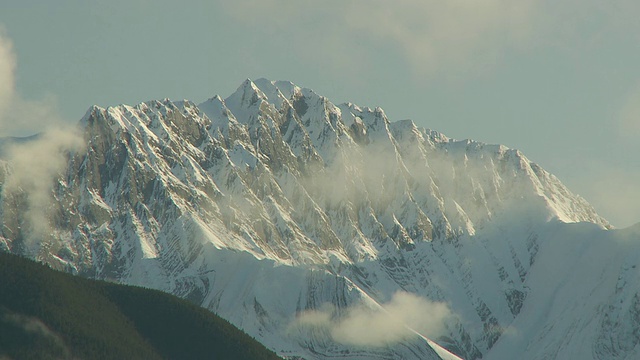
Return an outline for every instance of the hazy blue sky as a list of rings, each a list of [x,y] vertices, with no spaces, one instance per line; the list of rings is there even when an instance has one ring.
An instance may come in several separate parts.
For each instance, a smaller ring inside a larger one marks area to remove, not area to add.
[[[381,106],[392,120],[408,118],[457,139],[467,138],[519,148],[531,159],[559,177],[568,187],[588,200],[616,226],[623,227],[640,221],[640,1],[635,0],[606,1],[596,0],[412,0],[306,1],[302,0],[220,1],[111,0],[107,1],[35,0],[4,0],[0,2],[0,27],[0,111],[22,114],[1,125],[3,134],[23,134],[43,128],[31,119],[55,113],[66,122],[77,122],[90,105],[133,104],[154,98],[189,99],[198,103],[216,94],[226,97],[246,78],[284,79],[312,89],[337,103],[349,101],[365,106]]]

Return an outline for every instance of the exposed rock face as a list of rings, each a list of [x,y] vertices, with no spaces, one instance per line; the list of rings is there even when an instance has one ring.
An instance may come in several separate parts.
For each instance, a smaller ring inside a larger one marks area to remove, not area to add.
[[[411,120],[390,122],[381,109],[360,108],[352,104],[333,105],[328,99],[287,82],[246,81],[229,98],[214,97],[201,104],[165,100],[109,108],[91,107],[80,123],[87,149],[70,155],[67,169],[52,190],[58,207],[51,210],[52,234],[34,245],[25,240],[30,230],[24,219],[27,192],[3,192],[0,248],[34,257],[85,276],[157,288],[191,300],[223,316],[282,355],[310,358],[452,358],[445,350],[420,336],[370,349],[336,341],[326,331],[291,327],[296,314],[331,303],[338,313],[363,302],[376,306],[388,301],[396,291],[406,291],[434,301],[446,302],[455,315],[446,319],[443,330],[432,340],[466,360],[491,355],[492,348],[502,343],[519,315],[531,312],[529,276],[548,242],[559,223],[588,222],[596,225],[591,231],[604,234],[608,224],[590,205],[517,150],[470,141],[454,141],[437,132],[416,127]],[[639,317],[637,300],[622,308],[609,308],[600,330],[638,340],[637,327],[619,327],[625,319]],[[627,353],[633,349],[629,342],[610,344],[598,337],[596,354]],[[10,176],[12,166],[5,164],[1,176]]]

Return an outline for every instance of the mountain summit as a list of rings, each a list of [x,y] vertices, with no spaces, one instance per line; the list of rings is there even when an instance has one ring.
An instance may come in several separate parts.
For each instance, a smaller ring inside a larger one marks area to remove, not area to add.
[[[593,320],[582,325],[570,310],[577,307],[568,298],[558,301],[546,286],[575,286],[575,294],[589,294],[590,281],[568,281],[582,265],[591,272],[622,277],[633,284],[637,246],[622,250],[617,239],[633,238],[636,233],[613,230],[586,201],[570,192],[559,180],[515,150],[468,140],[456,141],[437,132],[418,127],[410,120],[390,121],[382,110],[347,104],[336,105],[312,91],[285,81],[247,80],[227,99],[216,96],[198,105],[189,101],[150,101],[133,106],[91,107],[79,124],[86,147],[68,154],[66,169],[51,186],[56,205],[47,212],[52,229],[33,241],[33,226],[27,219],[32,206],[28,189],[2,192],[0,249],[25,254],[79,275],[155,288],[181,296],[220,315],[283,356],[313,359],[413,358],[418,359],[537,358],[581,350],[595,358],[632,354],[640,340],[637,327],[625,316],[640,313],[637,291],[640,286],[609,289],[607,282],[599,288],[603,295],[585,302],[583,316]],[[597,246],[601,256],[587,267],[584,256]],[[16,171],[10,162],[2,165],[2,180]],[[627,253],[622,264],[605,262]]]

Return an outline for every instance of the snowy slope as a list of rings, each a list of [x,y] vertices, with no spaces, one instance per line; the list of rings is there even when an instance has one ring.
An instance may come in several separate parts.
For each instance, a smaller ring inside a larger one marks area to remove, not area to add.
[[[611,245],[611,252],[621,251],[607,222],[584,200],[570,192],[558,179],[527,159],[521,152],[503,146],[452,140],[437,132],[417,127],[411,120],[391,122],[381,108],[362,108],[351,103],[336,105],[309,89],[300,88],[291,83],[248,79],[227,99],[216,96],[198,105],[188,101],[150,101],[134,106],[92,107],[80,122],[87,148],[69,156],[67,171],[57,180],[52,193],[58,204],[50,212],[52,233],[33,242],[29,214],[28,189],[2,193],[0,249],[29,255],[81,275],[152,287],[183,296],[221,315],[284,356],[311,358],[452,358],[451,352],[469,360],[482,357],[515,358],[523,343],[511,334],[519,328],[535,348],[573,351],[574,343],[556,346],[552,337],[537,334],[548,326],[581,335],[583,330],[594,332],[595,359],[625,352],[635,340],[607,343],[607,337],[627,325],[626,338],[635,339],[633,323],[622,326],[626,307],[609,311],[618,323],[568,326],[577,313],[567,312],[561,325],[535,315],[551,296],[542,279],[547,268],[570,274],[573,267],[562,268],[560,257],[581,264],[572,249]],[[412,334],[369,346],[337,339],[331,327],[353,314],[354,309],[387,309],[400,292],[448,308],[437,331],[429,332],[407,323],[398,330]],[[308,314],[322,315],[323,326],[299,326]],[[601,314],[604,305],[585,306],[583,311]],[[12,166],[4,163],[1,180],[11,176]],[[569,280],[583,291],[594,283]],[[570,238],[566,248],[555,249],[561,238]],[[626,300],[638,287],[619,291]],[[594,241],[583,241],[582,228]],[[603,285],[597,290],[608,294],[611,289]]]
[[[545,241],[541,244],[536,266],[532,268],[526,282],[530,295],[520,314],[511,325],[507,334],[500,339],[487,355],[486,359],[513,359],[516,354],[519,359],[634,359],[640,357],[640,294],[640,227],[606,231],[587,223],[572,224],[553,224],[547,227],[544,235]]]

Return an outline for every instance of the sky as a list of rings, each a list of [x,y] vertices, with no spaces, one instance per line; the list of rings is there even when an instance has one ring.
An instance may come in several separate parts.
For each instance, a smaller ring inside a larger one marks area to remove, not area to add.
[[[200,102],[215,95],[228,96],[246,79],[289,80],[327,97],[336,104],[349,101],[361,106],[382,107],[391,121],[410,118],[420,126],[433,129],[455,139],[471,139],[520,149],[527,157],[560,178],[571,190],[585,198],[617,228],[640,222],[640,2],[633,0],[606,2],[599,0],[326,0],[322,1],[290,0],[223,1],[207,0],[115,0],[96,2],[76,0],[4,0],[0,2],[0,113],[4,113],[0,135],[25,136],[55,123],[75,124],[92,104],[107,106],[165,98]]]

